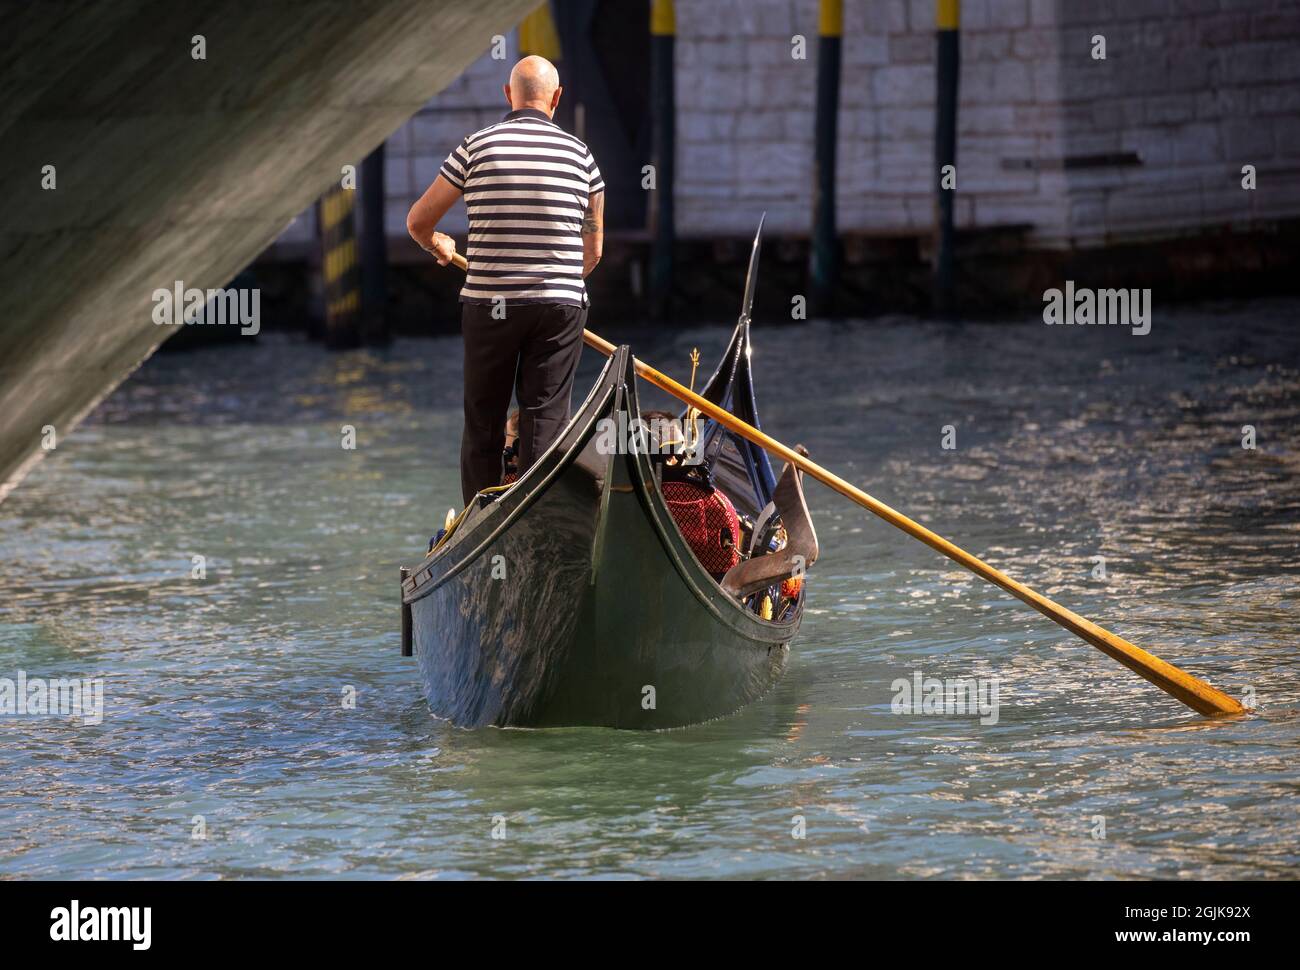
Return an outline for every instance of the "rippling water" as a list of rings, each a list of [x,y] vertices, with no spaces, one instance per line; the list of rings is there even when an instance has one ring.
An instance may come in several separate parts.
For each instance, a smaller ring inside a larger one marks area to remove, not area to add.
[[[1263,878],[1300,875],[1300,725],[1296,623],[1300,558],[1300,303],[1271,302],[1204,307],[1157,315],[1151,335],[1016,322],[947,326],[901,319],[756,330],[756,371],[767,429],[1028,584],[1236,695],[1254,691],[1257,713],[1226,724],[1205,721],[1027,608],[815,484],[809,490],[824,555],[811,576],[810,610],[786,677],[768,697],[728,720],[674,732],[455,730],[427,714],[413,662],[398,656],[397,564],[415,560],[457,494],[460,370],[457,340],[403,341],[388,349],[336,355],[287,339],[153,358],[0,507],[0,677],[104,677],[107,714],[99,726],[49,718],[0,717],[0,877],[451,877],[470,876]],[[892,681],[917,671],[929,677],[998,676],[1002,706],[996,726],[971,717],[891,714]],[[619,334],[664,370],[684,377],[692,345],[710,361],[729,333],[724,328]],[[578,381],[583,394],[599,363],[589,354]],[[339,447],[343,424],[356,427],[356,451]],[[1258,449],[1241,448],[1243,425],[1256,427]],[[940,448],[944,425],[955,428],[957,449]],[[206,556],[206,579],[190,578],[196,555]]]

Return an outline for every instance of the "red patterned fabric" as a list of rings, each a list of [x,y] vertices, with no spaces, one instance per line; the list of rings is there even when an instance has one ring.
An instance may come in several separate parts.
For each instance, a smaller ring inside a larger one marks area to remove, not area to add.
[[[780,590],[781,595],[789,599],[796,599],[802,590],[803,580],[802,576],[792,576],[784,580],[781,585]]]
[[[738,516],[730,500],[720,491],[690,482],[670,481],[662,484],[662,493],[679,530],[705,569],[715,575],[723,574],[740,561],[740,533]]]

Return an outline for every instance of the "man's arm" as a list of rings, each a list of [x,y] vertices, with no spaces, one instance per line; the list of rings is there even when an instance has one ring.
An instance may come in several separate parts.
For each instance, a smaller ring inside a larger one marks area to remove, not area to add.
[[[588,276],[599,262],[603,253],[603,220],[605,192],[601,191],[589,197],[587,210],[582,222],[583,254],[583,277]]]
[[[446,265],[455,253],[455,243],[450,237],[442,233],[435,232],[436,226],[461,196],[462,192],[440,173],[423,195],[412,205],[407,218],[407,229],[412,238],[427,252],[434,256],[440,265]]]

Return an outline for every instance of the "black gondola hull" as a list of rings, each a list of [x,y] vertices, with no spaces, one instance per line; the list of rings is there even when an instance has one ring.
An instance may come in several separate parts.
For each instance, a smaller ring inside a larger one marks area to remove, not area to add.
[[[649,458],[632,450],[602,448],[598,437],[606,422],[639,416],[629,354],[622,347],[559,442],[509,491],[485,507],[473,510],[448,544],[414,571],[403,587],[426,698],[434,713],[464,727],[497,726],[532,727],[589,725],[657,730],[699,723],[730,714],[761,696],[782,676],[802,616],[802,604],[783,622],[764,621],[727,594],[703,569],[677,531],[657,489]]]

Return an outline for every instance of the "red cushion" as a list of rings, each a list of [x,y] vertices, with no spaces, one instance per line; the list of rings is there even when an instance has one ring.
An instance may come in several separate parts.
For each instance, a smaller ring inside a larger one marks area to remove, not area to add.
[[[740,531],[737,513],[729,499],[721,491],[690,482],[670,481],[662,484],[662,492],[677,527],[700,562],[711,574],[722,575],[740,561]]]

